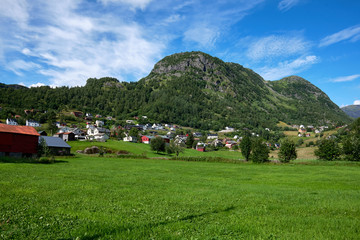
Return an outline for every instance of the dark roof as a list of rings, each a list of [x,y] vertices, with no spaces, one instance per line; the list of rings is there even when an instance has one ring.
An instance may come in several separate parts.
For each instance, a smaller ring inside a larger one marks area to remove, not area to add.
[[[65,141],[58,137],[40,136],[42,137],[39,137],[44,139],[47,146],[50,147],[57,147],[66,148],[70,148],[72,147],[65,142]]]
[[[0,132],[13,133],[28,135],[40,136],[39,135],[35,128],[27,126],[16,126],[12,125],[0,124]]]

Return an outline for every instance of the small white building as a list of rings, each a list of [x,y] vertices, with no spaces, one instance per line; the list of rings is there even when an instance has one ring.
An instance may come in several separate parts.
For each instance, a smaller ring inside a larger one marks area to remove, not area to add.
[[[95,124],[96,124],[97,127],[102,127],[104,124],[104,122],[100,120],[96,120]]]
[[[42,125],[38,122],[33,120],[26,120],[26,126],[36,127],[40,127]]]
[[[6,119],[6,124],[9,125],[18,125],[17,121],[14,119]]]

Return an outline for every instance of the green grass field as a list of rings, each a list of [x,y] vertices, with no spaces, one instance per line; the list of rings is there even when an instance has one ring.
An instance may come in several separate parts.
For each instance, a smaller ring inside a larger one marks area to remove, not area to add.
[[[71,151],[75,153],[78,150],[83,150],[87,147],[96,146],[102,146],[114,150],[126,150],[132,154],[139,155],[144,155],[150,158],[155,158],[164,157],[168,158],[176,155],[173,154],[171,155],[164,153],[157,153],[151,150],[149,144],[137,143],[123,142],[125,141],[108,140],[107,142],[96,142],[78,141],[74,141],[68,142],[72,147]],[[233,159],[243,159],[242,154],[238,151],[221,150],[217,151],[207,152],[200,152],[193,149],[185,149],[184,153],[180,153],[179,157],[180,156],[190,157],[196,157],[200,156],[207,157],[217,157]]]
[[[248,163],[233,164],[225,163],[187,162],[156,159],[129,159],[92,157],[80,155],[75,157],[58,159],[64,161],[53,164],[0,163],[0,239],[7,239],[360,239],[360,167],[359,163],[334,162],[311,162],[307,164],[268,164],[260,165]]]

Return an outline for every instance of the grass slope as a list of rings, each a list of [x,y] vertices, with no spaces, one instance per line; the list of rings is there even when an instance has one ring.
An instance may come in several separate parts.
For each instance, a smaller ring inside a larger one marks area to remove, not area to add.
[[[174,154],[170,155],[163,153],[158,154],[150,149],[150,144],[135,143],[125,142],[123,141],[109,140],[106,143],[100,142],[74,141],[68,142],[72,147],[71,151],[75,153],[78,150],[83,150],[88,147],[95,146],[102,146],[117,151],[121,150],[125,150],[133,154],[138,155],[144,155],[150,158],[159,157],[170,157],[175,156]],[[184,153],[180,153],[179,157],[180,156],[191,157],[196,157],[200,156],[205,157],[216,157],[234,159],[243,159],[242,154],[237,151],[233,151],[223,150],[208,152],[200,152],[193,149],[185,149]]]
[[[359,164],[343,164],[318,162],[319,165],[278,165],[234,164],[189,162],[149,159],[122,159],[91,157],[66,158],[67,163],[40,164],[0,163],[0,235],[2,239],[172,239],[355,239],[359,238],[360,212],[360,177]]]

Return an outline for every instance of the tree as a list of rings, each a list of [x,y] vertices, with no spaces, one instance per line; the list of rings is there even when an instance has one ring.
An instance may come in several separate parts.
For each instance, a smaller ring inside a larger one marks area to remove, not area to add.
[[[289,160],[295,160],[297,157],[296,147],[294,142],[286,138],[282,143],[280,148],[279,151],[279,160],[282,162],[287,163],[291,161]]]
[[[345,159],[351,161],[360,161],[360,118],[357,118],[351,125],[351,130],[349,135],[344,137],[342,141],[342,145],[343,145],[342,149],[342,153],[345,155]]]
[[[240,144],[240,148],[243,156],[244,156],[246,161],[248,161],[250,156],[251,150],[251,140],[249,136],[245,136],[242,140]]]
[[[258,163],[260,163],[267,162],[269,157],[269,150],[267,146],[263,142],[261,138],[256,138],[253,143],[252,146],[252,152],[250,156],[250,158],[253,162]]]
[[[324,139],[319,141],[318,148],[319,149],[315,150],[315,154],[319,159],[328,161],[337,160],[340,155],[340,149],[337,143],[332,139]]]
[[[38,152],[37,150],[38,157],[42,157],[43,156],[47,157],[51,156],[51,151],[47,145],[44,139],[45,138],[40,137],[40,140],[38,146]]]
[[[190,132],[188,135],[188,136],[186,140],[186,144],[187,148],[192,148],[194,141],[194,137],[192,133]]]
[[[179,154],[184,152],[185,144],[181,143],[177,143],[173,140],[172,140],[169,145],[166,149],[168,154],[170,154],[175,153],[177,157],[178,155],[179,157]]]
[[[342,142],[343,148],[342,146],[342,151],[345,156],[345,159],[349,161],[360,161],[360,136],[353,134],[355,135],[350,135],[344,138]]]
[[[133,126],[130,130],[129,135],[133,137],[138,137],[139,131],[139,129],[134,127]]]
[[[157,137],[153,139],[152,138],[150,145],[151,146],[151,150],[156,151],[157,153],[161,152],[165,152],[165,142],[162,137]]]

